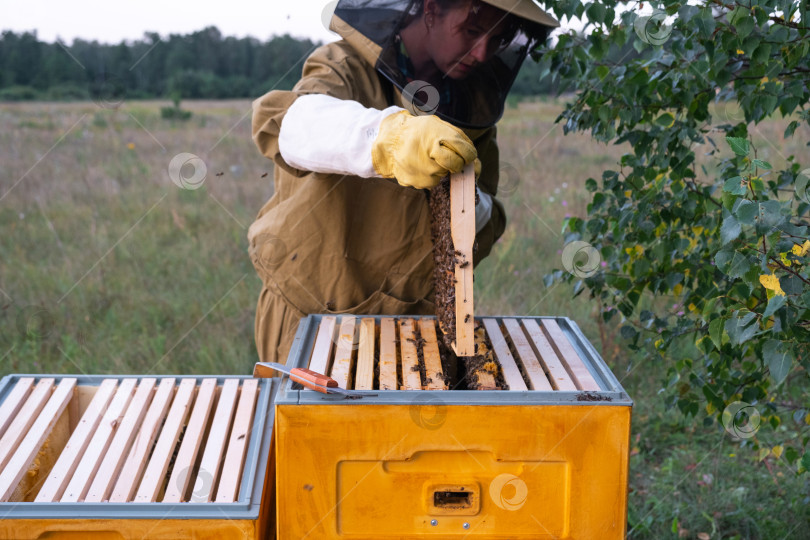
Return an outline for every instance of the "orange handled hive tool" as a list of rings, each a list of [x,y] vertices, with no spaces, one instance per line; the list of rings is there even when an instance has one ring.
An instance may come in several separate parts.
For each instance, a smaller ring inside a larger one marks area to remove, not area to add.
[[[300,368],[288,368],[282,364],[267,362],[259,362],[255,364],[253,376],[259,378],[273,377],[275,371],[287,374],[293,381],[301,384],[305,387],[318,392],[326,394],[336,394],[353,398],[377,396],[379,394],[368,392],[342,389],[338,387],[338,382],[327,376],[308,369]]]

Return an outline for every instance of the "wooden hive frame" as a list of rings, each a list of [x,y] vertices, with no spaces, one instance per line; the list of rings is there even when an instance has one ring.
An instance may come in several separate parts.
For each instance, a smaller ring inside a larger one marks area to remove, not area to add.
[[[446,371],[448,364],[441,359],[435,317],[367,317],[346,315],[341,317],[327,316],[320,317],[308,365],[302,366],[330,376],[344,389],[382,390],[453,390],[457,384]],[[490,390],[565,392],[597,392],[605,389],[580,356],[572,341],[577,341],[570,330],[566,333],[555,318],[480,317],[477,346],[489,349],[497,367],[495,371],[478,370],[474,388]]]
[[[18,377],[6,392],[0,409],[0,503],[80,504],[142,502],[167,504],[210,501],[218,503],[238,503],[249,446],[255,454],[264,435],[256,436],[253,424],[260,393],[259,380],[247,378],[198,378],[148,377],[104,378],[96,385],[79,385],[76,377],[39,377]],[[268,393],[272,383],[263,383]]]

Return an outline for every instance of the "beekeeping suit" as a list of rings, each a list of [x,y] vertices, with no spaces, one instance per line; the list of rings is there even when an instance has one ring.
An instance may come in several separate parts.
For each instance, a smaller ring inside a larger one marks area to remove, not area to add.
[[[253,103],[252,135],[261,153],[274,161],[275,192],[248,231],[250,257],[263,283],[256,314],[256,343],[261,360],[285,362],[300,318],[310,313],[399,314],[433,314],[433,263],[427,189],[441,176],[477,159],[479,203],[476,209],[476,263],[488,254],[506,226],[503,205],[496,199],[499,165],[495,123],[502,115],[505,99],[527,50],[540,40],[519,28],[507,47],[462,80],[447,80],[433,85],[414,79],[401,60],[405,51],[398,35],[406,22],[420,15],[410,0],[340,0],[330,25],[343,39],[316,49],[304,64],[302,77],[291,91],[271,91]],[[557,22],[529,0],[486,0],[489,4],[533,22],[533,28],[557,26]],[[418,133],[420,123],[430,122],[437,136],[418,168],[428,171],[420,178],[407,163],[431,141]]]

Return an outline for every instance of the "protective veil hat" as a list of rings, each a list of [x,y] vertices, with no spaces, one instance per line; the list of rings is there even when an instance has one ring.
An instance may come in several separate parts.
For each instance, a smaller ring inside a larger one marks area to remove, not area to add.
[[[529,54],[545,41],[551,29],[559,26],[558,22],[531,0],[472,0],[471,4],[482,2],[502,10],[514,32],[511,37],[488,61],[478,65],[469,76],[460,80],[444,77],[439,88],[422,81],[414,80],[414,75],[403,68],[403,52],[398,33],[416,18],[423,17],[423,0],[339,0],[329,27],[346,40],[370,63],[374,65],[386,85],[402,94],[403,100],[413,105],[415,114],[434,114],[458,127],[480,129],[492,127],[502,116],[507,95],[523,62]]]

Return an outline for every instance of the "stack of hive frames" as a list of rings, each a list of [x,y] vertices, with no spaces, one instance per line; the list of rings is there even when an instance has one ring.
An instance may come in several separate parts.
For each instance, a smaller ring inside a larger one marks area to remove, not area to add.
[[[316,338],[309,363],[309,370],[331,375],[341,388],[392,390],[447,390],[457,387],[450,372],[454,367],[448,361],[449,350],[443,347],[437,338],[436,320],[431,317],[387,317],[323,316],[320,320]],[[484,367],[469,372],[466,387],[488,390],[503,389],[517,391],[597,391],[601,388],[575,347],[577,339],[575,332],[565,332],[556,318],[481,317],[476,334],[476,345]]]
[[[194,530],[210,532],[218,537],[253,537],[271,527],[271,517],[258,506],[262,497],[272,497],[272,489],[265,490],[272,430],[271,401],[275,383],[242,377],[96,377],[22,376],[12,375],[0,381],[0,418],[14,418],[0,426],[0,452],[4,465],[0,478],[0,517],[0,538],[36,538],[44,534],[112,528],[124,537],[141,538],[147,530],[150,537],[180,538]]]

